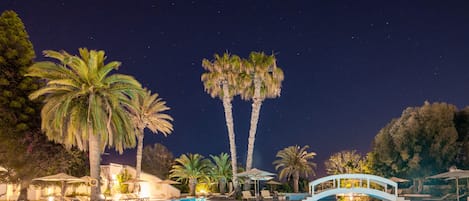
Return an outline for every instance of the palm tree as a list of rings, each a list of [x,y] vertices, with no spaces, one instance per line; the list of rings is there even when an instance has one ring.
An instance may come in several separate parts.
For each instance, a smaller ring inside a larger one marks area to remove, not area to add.
[[[243,73],[241,85],[242,90],[241,97],[244,100],[253,100],[252,107],[250,127],[248,141],[248,147],[246,165],[246,170],[250,170],[252,168],[253,158],[253,154],[255,138],[260,111],[262,103],[265,98],[275,98],[280,96],[281,86],[284,76],[283,72],[276,64],[276,59],[274,55],[267,55],[262,52],[251,52],[249,56],[249,60],[245,61],[243,67]]]
[[[225,189],[228,179],[232,177],[231,167],[229,155],[226,153],[222,153],[218,156],[216,156],[210,155],[213,161],[214,161],[214,165],[211,170],[210,175],[218,181],[220,193],[223,195],[225,194]]]
[[[193,197],[195,194],[195,188],[199,179],[208,179],[207,175],[210,168],[212,164],[211,164],[210,160],[206,159],[200,154],[182,154],[179,158],[175,159],[176,164],[172,166],[172,168],[170,171],[170,178],[177,178],[177,181],[188,182],[190,193]]]
[[[173,126],[171,123],[172,117],[168,115],[163,113],[164,112],[170,109],[170,108],[166,106],[166,102],[159,98],[157,93],[152,95],[150,90],[144,89],[142,90],[146,92],[134,97],[131,101],[130,105],[126,105],[126,107],[130,113],[132,121],[136,127],[137,144],[136,165],[136,179],[140,179],[141,167],[143,145],[144,133],[144,128],[149,128],[154,134],[159,132],[166,136],[173,131]]]
[[[276,157],[280,158],[276,160],[272,163],[275,165],[276,170],[280,170],[279,179],[294,177],[293,178],[294,186],[294,191],[296,194],[299,190],[298,184],[300,176],[308,177],[310,175],[315,175],[314,169],[317,165],[311,161],[317,153],[311,152],[306,152],[309,147],[308,145],[300,148],[300,146],[291,146],[277,152]]]
[[[332,155],[330,157],[325,163],[326,170],[327,174],[331,175],[336,174],[359,173],[363,173],[365,170],[365,163],[364,159],[360,154],[355,151],[357,150],[345,150],[340,152],[339,152]]]
[[[81,47],[79,50],[80,56],[73,56],[64,51],[60,52],[48,50],[43,52],[46,57],[57,59],[60,64],[47,61],[35,63],[28,70],[27,76],[38,77],[46,81],[44,86],[30,95],[29,99],[36,99],[42,96],[45,103],[41,112],[42,123],[41,127],[49,139],[68,147],[75,146],[82,150],[89,150],[90,176],[97,181],[97,185],[91,188],[91,200],[99,200],[100,190],[100,155],[104,150],[106,146],[113,147],[121,153],[126,148],[135,146],[134,127],[121,103],[129,102],[129,98],[140,92],[141,86],[133,77],[121,74],[108,74],[113,70],[117,69],[121,63],[116,61],[104,64],[105,56],[104,51],[90,50]]]
[[[241,65],[241,60],[238,56],[225,53],[221,56],[215,53],[213,62],[203,58],[202,65],[207,72],[202,74],[201,79],[204,84],[205,91],[210,94],[212,98],[218,97],[222,100],[224,108],[225,116],[229,139],[231,158],[232,174],[235,175],[237,172],[237,161],[235,137],[232,112],[232,106],[231,102],[234,96],[238,95],[239,93],[238,83],[239,79]],[[237,190],[237,177],[233,176],[232,180],[235,190]]]

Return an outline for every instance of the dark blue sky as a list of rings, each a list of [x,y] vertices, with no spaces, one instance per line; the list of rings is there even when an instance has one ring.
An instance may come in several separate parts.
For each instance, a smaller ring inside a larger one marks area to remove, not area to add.
[[[124,63],[118,72],[135,76],[143,85],[160,94],[171,108],[170,114],[174,117],[175,132],[167,138],[146,133],[144,144],[163,143],[177,156],[189,152],[206,155],[229,151],[228,140],[222,104],[205,93],[200,78],[202,71],[201,60],[226,51],[245,57],[252,51],[276,52],[279,66],[286,72],[280,99],[267,99],[262,106],[255,147],[254,166],[273,171],[272,163],[278,150],[291,145],[309,145],[318,155],[315,162],[321,165],[333,153],[346,149],[356,149],[363,153],[369,151],[372,140],[379,129],[409,106],[421,106],[425,100],[450,102],[460,108],[469,104],[469,1],[383,1],[378,0],[360,1],[298,1],[270,0],[150,1],[70,1],[48,0],[35,1],[19,0],[1,0],[0,10],[12,9],[19,13],[25,24],[38,56],[37,60],[45,60],[39,53],[45,49],[64,50],[76,54],[79,47],[85,47],[106,50],[108,61],[117,60]],[[233,103],[236,140],[240,164],[245,163],[250,115],[250,103],[242,101],[237,97]],[[123,156],[105,156],[109,160],[123,161],[134,164],[134,152],[129,152]]]

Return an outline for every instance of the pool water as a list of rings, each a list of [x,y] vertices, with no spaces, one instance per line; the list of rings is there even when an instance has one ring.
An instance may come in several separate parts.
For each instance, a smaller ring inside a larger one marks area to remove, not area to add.
[[[178,199],[174,199],[170,201],[206,201],[206,198],[182,198]]]

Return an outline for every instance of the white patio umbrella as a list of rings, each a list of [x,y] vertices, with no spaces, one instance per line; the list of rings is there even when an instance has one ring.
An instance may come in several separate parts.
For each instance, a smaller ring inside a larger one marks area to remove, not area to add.
[[[64,200],[65,195],[65,183],[68,182],[85,182],[85,181],[79,178],[63,173],[59,173],[59,174],[52,175],[33,179],[33,181],[38,181],[57,182],[61,182],[61,199]]]
[[[450,168],[448,172],[446,172],[435,175],[429,177],[427,178],[437,179],[441,178],[440,179],[444,178],[449,179],[455,179],[456,181],[456,190],[457,200],[459,201],[459,178],[468,178],[469,176],[469,171],[467,170],[463,170],[455,168]]]
[[[0,166],[0,172],[7,172],[7,169],[4,168]]]
[[[396,177],[392,177],[388,179],[390,179],[390,180],[395,182],[398,183],[408,182],[410,180]]]
[[[255,181],[255,196],[257,200],[259,193],[259,181],[269,180],[273,179],[274,173],[271,173],[266,171],[260,170],[256,168],[253,168],[253,169],[243,172],[236,174],[236,176],[241,177],[247,177],[254,181]]]

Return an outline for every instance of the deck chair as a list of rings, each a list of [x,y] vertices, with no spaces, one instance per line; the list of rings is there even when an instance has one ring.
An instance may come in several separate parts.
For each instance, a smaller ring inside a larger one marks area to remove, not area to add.
[[[231,197],[233,197],[233,196],[235,192],[234,190],[224,195],[217,195],[212,197],[218,198],[227,199]]]
[[[268,190],[261,190],[261,195],[263,199],[273,199],[273,197]]]
[[[247,201],[252,200],[256,200],[256,197],[252,195],[250,191],[242,191],[242,200],[246,200]]]
[[[446,195],[439,197],[425,198],[421,200],[426,201],[436,201],[449,200],[447,199],[453,196],[455,197],[454,194],[446,194]]]

